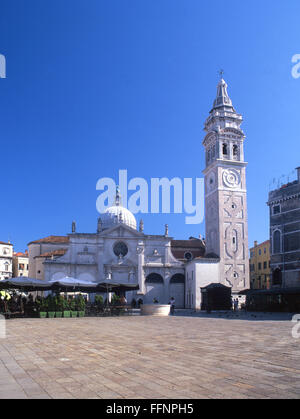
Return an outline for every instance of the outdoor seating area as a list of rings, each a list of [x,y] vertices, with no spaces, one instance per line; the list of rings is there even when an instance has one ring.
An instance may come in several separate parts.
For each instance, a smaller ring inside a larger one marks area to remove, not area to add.
[[[36,296],[35,299],[31,293],[27,296],[23,293],[16,293],[15,290],[12,294],[2,291],[0,302],[0,315],[2,315],[7,319],[19,317],[32,318],[68,318],[89,316],[93,317],[102,316],[114,316],[140,314],[140,309],[133,305],[127,305],[123,298],[114,294],[110,303],[100,295],[97,295],[94,302],[88,301],[87,296],[80,294],[70,296],[57,294],[51,294],[46,297]]]
[[[138,289],[138,285],[134,284],[123,284],[111,282],[94,283],[85,281],[79,281],[75,278],[65,277],[58,281],[51,281],[47,282],[29,278],[15,278],[5,281],[1,281],[0,286],[0,314],[5,316],[7,319],[15,317],[64,318],[91,316],[115,316],[137,314],[139,313],[139,302],[134,301],[129,307],[124,296],[124,292]],[[89,294],[93,294],[93,299],[89,298]],[[46,291],[48,295],[44,295]],[[106,294],[106,298],[102,297]]]

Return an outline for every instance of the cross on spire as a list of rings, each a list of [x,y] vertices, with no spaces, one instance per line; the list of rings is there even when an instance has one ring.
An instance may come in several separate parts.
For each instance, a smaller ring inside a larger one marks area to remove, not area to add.
[[[220,78],[223,78],[224,72],[224,71],[225,70],[221,69],[220,68],[219,73]]]

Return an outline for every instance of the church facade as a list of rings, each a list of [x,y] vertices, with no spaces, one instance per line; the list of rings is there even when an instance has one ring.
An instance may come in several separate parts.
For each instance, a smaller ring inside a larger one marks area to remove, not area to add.
[[[240,128],[242,118],[235,110],[228,95],[226,82],[221,78],[217,88],[217,97],[205,125],[206,136],[203,142],[206,154],[205,183],[205,206],[206,240],[192,237],[188,240],[173,240],[169,235],[167,224],[163,235],[145,235],[143,221],[139,222],[139,228],[133,214],[121,205],[121,198],[118,188],[114,205],[107,209],[98,220],[96,233],[77,233],[75,224],[72,225],[72,232],[67,236],[52,236],[29,243],[29,276],[49,280],[61,279],[66,276],[97,282],[107,281],[138,284],[140,290],[127,292],[127,300],[142,298],[144,303],[152,303],[155,298],[162,304],[167,304],[171,297],[175,297],[176,307],[183,307],[201,309],[201,288],[213,283],[219,283],[231,287],[234,294],[249,287],[249,273],[245,166],[243,148],[244,134]]]

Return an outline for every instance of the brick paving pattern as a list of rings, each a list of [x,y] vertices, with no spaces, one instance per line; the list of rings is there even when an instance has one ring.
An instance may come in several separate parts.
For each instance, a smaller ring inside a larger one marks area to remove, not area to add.
[[[290,333],[294,324],[289,321],[256,321],[178,316],[164,318],[138,317],[54,319],[14,319],[6,321],[7,339],[0,339],[0,398],[193,398],[300,398],[300,339],[294,339]]]

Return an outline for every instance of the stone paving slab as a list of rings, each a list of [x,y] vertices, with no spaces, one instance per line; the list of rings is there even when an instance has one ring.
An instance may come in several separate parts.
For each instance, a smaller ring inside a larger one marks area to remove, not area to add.
[[[133,316],[135,317],[101,318],[40,319],[12,319],[7,321],[7,338],[0,340],[0,398],[55,398],[59,399],[76,398],[213,398],[300,398],[300,339],[293,339],[291,332],[294,324],[287,320],[252,321],[245,319],[176,316],[163,318]]]

